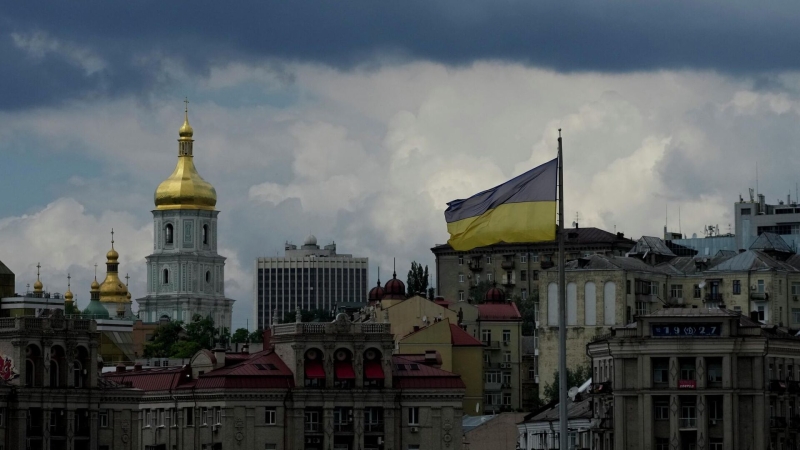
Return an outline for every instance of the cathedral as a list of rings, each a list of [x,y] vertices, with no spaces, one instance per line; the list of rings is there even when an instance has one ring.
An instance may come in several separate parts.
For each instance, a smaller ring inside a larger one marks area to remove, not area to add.
[[[157,187],[154,197],[155,208],[152,212],[154,224],[154,240],[153,253],[146,257],[147,271],[147,296],[137,299],[139,306],[139,317],[146,322],[154,322],[164,318],[189,322],[195,314],[212,317],[215,325],[227,327],[230,331],[233,300],[225,297],[224,284],[224,270],[225,258],[217,253],[217,217],[219,213],[215,208],[217,199],[215,188],[201,177],[195,167],[193,157],[193,130],[189,123],[187,107],[184,122],[179,131],[178,161],[172,174]]]

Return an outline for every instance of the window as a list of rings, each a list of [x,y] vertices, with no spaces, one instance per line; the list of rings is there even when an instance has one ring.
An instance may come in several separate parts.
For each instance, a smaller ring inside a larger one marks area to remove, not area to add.
[[[640,316],[648,313],[649,311],[649,302],[641,301],[637,301],[636,304],[636,315]]]
[[[534,263],[538,263],[539,261],[539,255],[534,253],[535,254],[531,254],[531,261]]]
[[[276,408],[272,407],[268,407],[266,408],[265,409],[265,424],[268,425],[276,425]]]
[[[484,363],[486,364],[490,364],[491,362],[490,355],[488,352],[484,352],[483,357]]]
[[[492,273],[488,273],[487,276],[487,281],[490,282],[491,282],[493,278],[493,274]]]
[[[491,330],[489,329],[485,329],[481,331],[481,333],[482,341],[485,343],[491,342]]]
[[[626,294],[631,294],[631,280],[626,280]]]
[[[168,223],[165,227],[165,243],[168,244],[173,244],[174,239],[173,236],[173,225]]]
[[[416,444],[409,444],[408,446],[408,450],[420,450],[420,445]]]
[[[201,411],[201,424],[205,426],[209,424],[210,420],[208,408],[202,406]]]
[[[459,283],[463,283],[464,281],[464,274],[460,273],[458,275],[458,279]]]
[[[277,450],[277,444],[275,443],[265,443],[265,450]]]
[[[511,374],[510,372],[506,372],[502,374],[502,384],[508,386],[512,385],[511,384]]]
[[[693,358],[690,362],[688,359],[684,361],[681,361],[680,366],[680,380],[695,380],[695,366]]]
[[[487,264],[491,264],[492,262],[492,258],[491,254],[487,254],[489,255],[486,255],[486,262]]]
[[[458,293],[458,300],[459,302],[463,302],[464,300],[464,292],[463,290],[459,290]]]
[[[214,410],[215,416],[214,414],[215,420],[214,424],[220,425],[221,423],[221,416],[222,418],[221,412],[222,412],[220,407],[215,407]]]
[[[792,282],[790,287],[792,296],[800,296],[800,283],[796,282]]]
[[[102,428],[107,428],[109,425],[109,414],[108,410],[101,410],[98,415],[99,421],[99,426]],[[0,425],[2,425],[1,422]]]
[[[699,285],[700,284],[695,284],[694,287],[694,298],[697,299],[701,298],[702,292],[701,294],[701,289]]]
[[[778,294],[782,294],[782,279],[779,279],[778,282]]]
[[[502,405],[505,406],[510,406],[511,404],[511,394],[509,393],[503,393],[502,396]]]
[[[539,279],[539,272],[538,270],[534,270],[533,273],[533,279],[534,281],[538,281]]]
[[[415,426],[419,425],[419,407],[409,407],[408,410],[408,425],[411,426]]]
[[[723,439],[719,438],[710,438],[709,445],[709,450],[722,450],[724,449],[723,444]]]
[[[144,413],[143,427],[150,427],[151,425],[151,416],[152,414],[150,410],[145,410]]]
[[[741,307],[739,306],[734,306],[733,309],[735,311],[741,313]]]
[[[520,270],[520,281],[527,281],[527,270]]]
[[[668,370],[669,358],[652,358],[653,376],[653,384],[664,384],[668,383]]]
[[[525,288],[521,289],[521,296],[522,300],[526,300],[528,297],[527,289],[523,289]]]
[[[194,412],[192,408],[187,407],[183,409],[184,423],[186,427],[190,427],[193,426],[193,420]]]
[[[320,411],[306,410],[304,413],[304,427],[306,432],[320,432]]]
[[[764,280],[757,280],[757,292],[760,293],[764,293],[765,291],[765,284]]]
[[[475,277],[475,285],[478,285],[480,282],[480,274],[476,274]]]
[[[511,362],[511,352],[508,352],[508,351],[504,353],[504,359],[503,357],[504,362],[509,363]]]
[[[721,387],[722,379],[722,358],[716,357],[718,358],[707,358],[707,379],[709,386],[707,387]]]
[[[503,340],[503,342],[510,342],[511,340],[511,330],[503,330],[502,334]]]
[[[723,421],[723,398],[720,396],[710,396],[708,400],[708,416],[709,420],[714,421]]]
[[[741,294],[741,281],[739,280],[733,280],[733,294],[737,295]]]
[[[667,399],[659,399],[654,401],[654,420],[669,420],[669,403]]]
[[[202,241],[204,245],[207,245],[209,243],[208,234],[209,236],[208,229],[208,225],[203,225],[202,230]]]
[[[520,263],[523,264],[527,263],[527,254],[524,254],[520,255]]]
[[[501,381],[502,377],[500,372],[486,372],[485,375],[486,383],[501,383]]]
[[[530,380],[534,380],[536,376],[536,371],[534,366],[529,366],[528,371],[528,379]]]
[[[671,298],[682,299],[683,297],[683,286],[679,284],[672,284],[670,288],[670,296]]]
[[[164,268],[163,271],[163,284],[169,284],[169,270],[166,268]]]
[[[792,322],[795,323],[800,323],[800,309],[798,308],[792,308],[791,310],[792,318]]]
[[[79,388],[83,387],[83,383],[82,368],[80,361],[74,360],[73,363],[73,385],[75,388]]]
[[[655,449],[656,450],[670,450],[669,442],[669,438],[656,438]]]
[[[157,410],[158,418],[158,426],[160,427],[164,427],[165,425],[165,410],[163,409],[159,409]]]
[[[464,259],[463,255],[459,255],[458,258],[458,265],[463,265],[464,261]]]
[[[757,307],[758,319],[759,321],[763,322],[766,320],[765,317],[766,307],[762,305],[758,306]]]
[[[500,394],[485,394],[485,403],[487,406],[496,405],[500,405],[501,399],[501,398]]]
[[[688,428],[690,427],[692,428],[697,426],[696,406],[690,403],[682,405],[681,410],[680,423],[680,427]]]
[[[205,275],[205,279],[206,283],[210,283],[211,281],[211,272],[209,271],[207,271]]]

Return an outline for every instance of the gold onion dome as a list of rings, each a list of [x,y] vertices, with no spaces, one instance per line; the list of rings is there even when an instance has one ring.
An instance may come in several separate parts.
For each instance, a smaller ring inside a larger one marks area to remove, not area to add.
[[[43,283],[39,280],[37,279],[33,286],[34,287],[34,291],[38,292],[43,290]]]
[[[96,277],[91,284],[90,288],[92,292],[93,291],[99,291],[100,285],[97,280]]]
[[[204,210],[214,210],[217,199],[215,188],[200,176],[193,162],[193,130],[188,121],[188,107],[185,111],[185,120],[179,131],[179,152],[177,164],[172,174],[157,187],[154,196],[154,202],[157,210],[172,210],[181,209]]]
[[[99,287],[99,300],[103,303],[125,303],[129,300],[127,296],[128,292],[127,287],[120,280],[118,274],[118,254],[113,246],[114,242],[113,237],[113,229],[112,232],[112,247],[107,254],[107,272],[106,277],[103,282]]]

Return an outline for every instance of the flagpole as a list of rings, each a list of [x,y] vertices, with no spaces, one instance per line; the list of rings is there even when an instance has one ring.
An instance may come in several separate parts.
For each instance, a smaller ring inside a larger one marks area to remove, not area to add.
[[[565,265],[565,230],[564,225],[563,162],[561,128],[559,129],[558,146],[558,205],[559,210],[558,221],[558,294],[559,316],[559,337],[558,341],[559,367],[559,444],[559,448],[563,450],[568,449],[568,428],[567,399],[568,381],[566,363],[566,316]]]

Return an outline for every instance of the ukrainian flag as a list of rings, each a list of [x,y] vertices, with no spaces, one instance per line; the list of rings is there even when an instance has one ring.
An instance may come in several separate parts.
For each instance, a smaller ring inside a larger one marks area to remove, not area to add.
[[[558,159],[554,159],[494,188],[479,193],[467,199],[460,199],[449,202],[445,215],[448,231],[451,236],[448,242],[455,250],[462,251],[503,242],[507,243],[553,241],[556,237],[556,195],[558,164]]]

